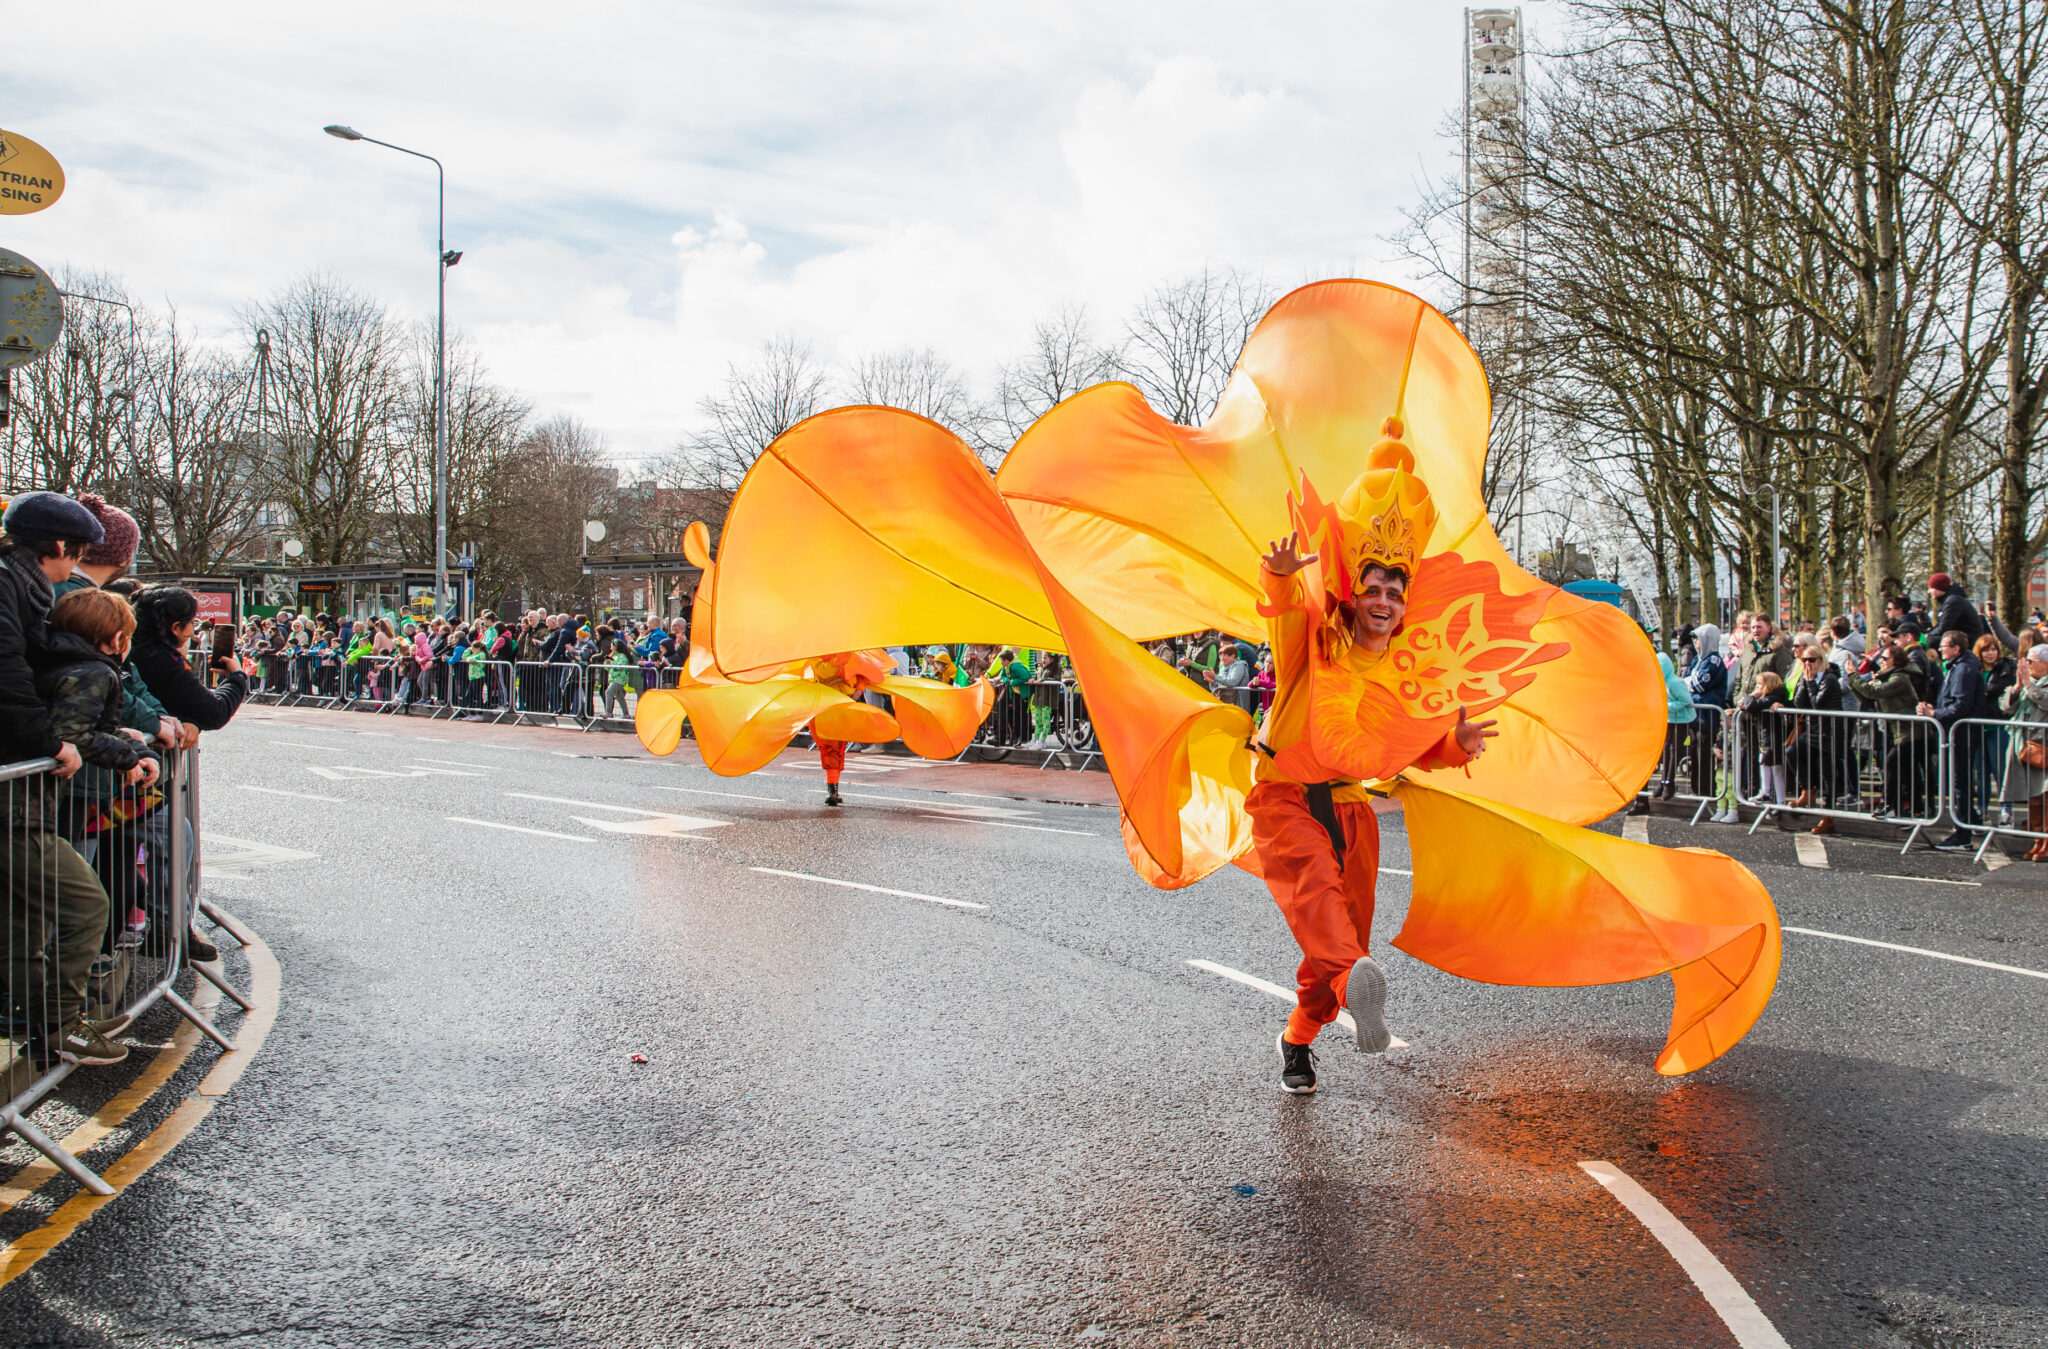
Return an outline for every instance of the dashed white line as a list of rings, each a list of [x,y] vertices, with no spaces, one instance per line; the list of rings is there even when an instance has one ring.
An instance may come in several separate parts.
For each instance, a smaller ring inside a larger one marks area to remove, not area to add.
[[[1647,844],[1649,840],[1646,816],[1628,816],[1624,818],[1622,829],[1622,837],[1627,840]]]
[[[1850,943],[1917,955],[2040,979],[2048,980],[2048,972],[1976,959],[1927,949],[1801,927],[1785,926],[1783,931],[1815,936]]]
[[[1214,974],[1274,996],[1292,1004],[1298,1000],[1295,992],[1241,971],[1211,961],[1190,959],[1186,963],[1191,967]],[[1356,1023],[1348,1012],[1340,1010],[1335,1021],[1345,1029],[1355,1033]],[[1408,1042],[1394,1035],[1390,1041],[1390,1048],[1410,1048]]]
[[[1687,1273],[1743,1349],[1789,1349],[1787,1343],[1744,1288],[1703,1243],[1658,1200],[1612,1163],[1587,1159],[1578,1165],[1601,1185],[1651,1232]]]
[[[1091,837],[1100,837],[1100,833],[1047,826],[1031,825],[985,819],[969,815],[941,813],[927,810],[921,813],[924,818],[1016,829]]]
[[[327,803],[344,803],[346,799],[243,784],[235,784],[239,789],[258,793],[289,797]]]
[[[1387,867],[1381,867],[1377,870],[1382,874],[1390,874],[1413,877],[1413,870]]]
[[[913,899],[961,909],[986,910],[987,905],[810,874],[757,866],[749,868],[754,872],[811,882]]]
[[[1981,887],[1983,883],[1979,881],[1882,873],[1874,873],[1872,877],[1882,879],[1893,879],[1971,887]]]
[[[481,769],[488,771],[497,771],[498,766],[477,764],[466,761],[453,761],[421,757],[417,762]]]
[[[588,836],[566,834],[468,817],[451,817],[442,817],[449,821],[514,832],[569,841],[593,842],[598,840]]]
[[[1797,860],[1802,867],[1829,869],[1830,863],[1826,847],[1823,840],[1810,834],[1802,833],[1794,835],[1795,852]]]
[[[272,739],[268,742],[277,745],[291,747],[315,749],[331,752],[347,752],[345,747],[319,744],[307,742],[298,742]]]

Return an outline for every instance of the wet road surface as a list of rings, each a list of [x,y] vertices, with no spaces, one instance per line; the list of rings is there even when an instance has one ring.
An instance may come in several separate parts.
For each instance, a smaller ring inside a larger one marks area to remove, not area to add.
[[[853,757],[846,810],[831,813],[802,754],[745,780],[715,779],[690,754],[651,761],[626,738],[250,708],[203,755],[208,831],[257,846],[208,889],[266,938],[283,968],[283,1004],[266,1048],[196,1133],[0,1296],[0,1336],[14,1344],[149,1345],[1735,1345],[1737,1339],[1658,1240],[1578,1165],[1609,1160],[1671,1209],[1793,1346],[2036,1346],[2048,1342],[2048,981],[1791,933],[1775,1003],[1741,1047],[1691,1079],[1662,1080],[1650,1068],[1670,1012],[1669,981],[1587,990],[1500,989],[1454,980],[1391,949],[1408,897],[1400,817],[1387,817],[1375,945],[1391,982],[1389,1021],[1412,1048],[1362,1058],[1334,1028],[1321,1043],[1321,1094],[1293,1099],[1276,1091],[1282,1001],[1187,963],[1199,959],[1285,986],[1298,957],[1263,887],[1234,870],[1179,894],[1150,891],[1130,870],[1108,808],[1102,776]],[[1830,839],[1831,870],[1799,866],[1790,837],[1654,819],[1652,841],[1723,848],[1755,866],[1790,924],[2048,971],[2048,877]]]

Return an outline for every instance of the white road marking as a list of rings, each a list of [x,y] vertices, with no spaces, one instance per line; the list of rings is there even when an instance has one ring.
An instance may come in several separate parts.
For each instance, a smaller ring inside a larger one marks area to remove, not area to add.
[[[1895,879],[1972,887],[1981,887],[1982,882],[1969,880],[1960,880],[1930,877],[1880,873],[1876,873],[1873,878],[1888,879]]]
[[[265,794],[283,796],[329,803],[343,803],[345,799],[244,784],[236,784],[238,789]]]
[[[1391,874],[1413,877],[1413,870],[1386,867],[1377,868],[1381,874]]]
[[[414,779],[440,775],[453,776],[480,777],[484,774],[442,768],[410,767],[403,771],[357,766],[342,766],[330,767],[309,765],[306,770],[335,782],[363,778],[383,778]]]
[[[930,818],[997,827],[1093,837],[1100,837],[1097,832],[1025,824],[980,818],[962,813],[942,813],[926,811],[922,813],[925,818]]]
[[[205,845],[201,857],[203,871],[207,879],[249,879],[248,867],[302,860],[312,860],[315,853],[231,837],[208,830],[204,835]]]
[[[1622,837],[1627,840],[1646,844],[1650,842],[1648,833],[1646,816],[1629,816],[1624,818],[1622,829]]]
[[[574,814],[575,821],[609,833],[671,838],[692,841],[710,841],[702,835],[690,831],[704,826],[691,824],[686,817],[659,816],[627,821],[608,821]]]
[[[597,840],[588,836],[572,835],[467,817],[451,817],[442,817],[449,821],[537,836],[546,837],[570,841],[592,842]]]
[[[2048,972],[1976,959],[1927,949],[1800,927],[1785,926],[1782,930],[1916,955],[2047,980]]]
[[[985,910],[987,905],[809,874],[756,866],[749,869],[759,873],[913,899],[962,909]]]
[[[663,785],[656,785],[655,790],[694,794],[702,794],[751,800],[780,803],[783,799],[757,795],[704,789],[695,789]]]
[[[2001,850],[1993,849],[1984,855],[1983,863],[1988,871],[1995,871],[2013,864],[2013,859]]]
[[[1794,834],[1795,852],[1799,864],[1804,867],[1826,869],[1831,868],[1825,842],[1809,833]]]
[[[416,762],[482,769],[488,771],[496,771],[496,766],[476,764],[465,761],[449,761],[422,757]]]
[[[676,828],[696,829],[726,826],[729,822],[708,818],[579,800],[516,792],[505,792],[505,797],[538,801],[647,817],[651,820],[671,823]],[[618,832],[658,832],[650,827],[635,827],[607,824],[600,826]]]
[[[272,740],[268,742],[275,745],[303,748],[318,749],[330,752],[346,752],[345,747],[318,744],[307,742],[298,742],[282,740]]]
[[[1731,1331],[1741,1349],[1790,1349],[1785,1340],[1729,1271],[1683,1223],[1631,1178],[1607,1161],[1581,1161],[1578,1166],[1598,1182],[1651,1232],[1692,1279],[1702,1295]]]
[[[457,769],[441,767],[426,767],[422,765],[438,762],[429,760],[411,762],[407,766],[418,770],[418,775],[431,775],[477,777],[486,776],[485,772],[464,771]]]
[[[1274,996],[1292,1004],[1298,1002],[1295,992],[1257,977],[1211,961],[1190,959],[1186,962],[1189,966],[1214,974]],[[1347,1011],[1339,1010],[1336,1020],[1338,1025],[1355,1034],[1356,1022]],[[1409,1043],[1397,1036],[1392,1036],[1389,1048],[1410,1048]]]

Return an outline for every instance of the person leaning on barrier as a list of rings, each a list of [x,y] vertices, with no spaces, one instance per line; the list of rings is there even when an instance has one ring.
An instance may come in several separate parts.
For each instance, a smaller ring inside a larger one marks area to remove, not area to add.
[[[1984,672],[1961,629],[1952,628],[1944,632],[1939,645],[1945,673],[1934,701],[1915,705],[1918,715],[1930,717],[1951,733],[1952,796],[1959,825],[1951,834],[1934,845],[1938,850],[1955,851],[1969,848],[1972,838],[1965,825],[1981,823],[1976,801],[1979,728],[1957,723],[1990,716],[1992,709],[1985,699]]]
[[[77,502],[101,524],[103,540],[84,549],[71,575],[53,587],[54,600],[60,601],[69,593],[90,588],[115,589],[127,599],[140,585],[124,577],[139,545],[139,528],[130,513],[109,504],[93,493],[80,495]],[[122,725],[145,733],[163,747],[196,745],[197,729],[184,727],[176,718],[169,715],[150,691],[131,661],[123,669],[124,704]]]
[[[2019,661],[2018,679],[2001,700],[2001,711],[2008,713],[2016,728],[2010,736],[2000,799],[2007,805],[2026,804],[2026,829],[2033,834],[2048,834],[2048,644],[2037,644]],[[2048,838],[2036,839],[2024,856],[2028,862],[2048,862]]]
[[[1873,813],[1877,819],[1892,814],[1921,814],[1925,724],[1890,722],[1883,724],[1889,745],[1884,758],[1883,773],[1885,800]],[[1902,644],[1895,643],[1881,648],[1879,671],[1872,675],[1853,675],[1847,682],[1851,691],[1881,714],[1912,717],[1923,700],[1922,687]]]
[[[1847,725],[1834,717],[1793,717],[1786,739],[1789,785],[1795,794],[1788,804],[1795,807],[1810,806],[1823,799],[1834,805],[1849,782]],[[1840,669],[1828,660],[1820,645],[1810,644],[1799,652],[1801,675],[1791,706],[1801,712],[1840,712],[1846,696]],[[1834,831],[1834,820],[1824,816],[1811,832],[1825,835]]]
[[[40,784],[25,780],[6,786],[7,998],[10,1016],[26,1023],[32,1057],[40,1064],[58,1059],[81,1064],[119,1063],[128,1052],[83,1018],[89,971],[108,932],[109,906],[105,890],[79,853],[59,834],[56,804]],[[54,779],[70,779],[84,763],[80,749],[58,734],[57,722],[37,685],[37,673],[49,660],[48,616],[54,603],[54,585],[69,578],[83,550],[105,538],[99,522],[77,502],[55,493],[31,492],[13,498],[0,520],[0,762],[55,758]]]

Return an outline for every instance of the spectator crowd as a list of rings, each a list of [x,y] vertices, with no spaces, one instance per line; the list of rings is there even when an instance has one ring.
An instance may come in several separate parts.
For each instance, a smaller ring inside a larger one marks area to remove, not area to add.
[[[1680,791],[1713,801],[1717,821],[1735,822],[1738,801],[1928,823],[1952,801],[1954,828],[1932,846],[1944,850],[1967,850],[1995,811],[1998,825],[2048,833],[2048,625],[2037,610],[2013,632],[1990,602],[1974,602],[1952,577],[1937,572],[1928,579],[1925,602],[1899,594],[1887,600],[1883,622],[1868,632],[1861,613],[1798,623],[1787,633],[1765,615],[1742,614],[1726,636],[1714,624],[1679,629],[1673,654],[1661,656],[1667,687],[1667,740],[1658,793],[1668,798]],[[2035,841],[2027,860],[2048,861],[2048,841]],[[1821,814],[1811,830],[1832,833],[1837,816]],[[1728,736],[1730,710],[1740,712],[1740,734]]]
[[[165,791],[171,757],[231,720],[247,693],[247,680],[223,651],[194,646],[201,627],[196,596],[177,585],[141,585],[128,577],[140,535],[132,516],[96,497],[33,492],[13,497],[0,516],[0,765],[50,763],[47,772],[18,772],[4,781],[7,915],[4,972],[8,1035],[39,1070],[60,1061],[84,1066],[119,1063],[129,1052],[118,1038],[129,1025],[111,976],[138,956],[169,961],[182,945],[187,960],[212,961],[220,954],[196,929],[172,930],[172,831],[186,827]]]

